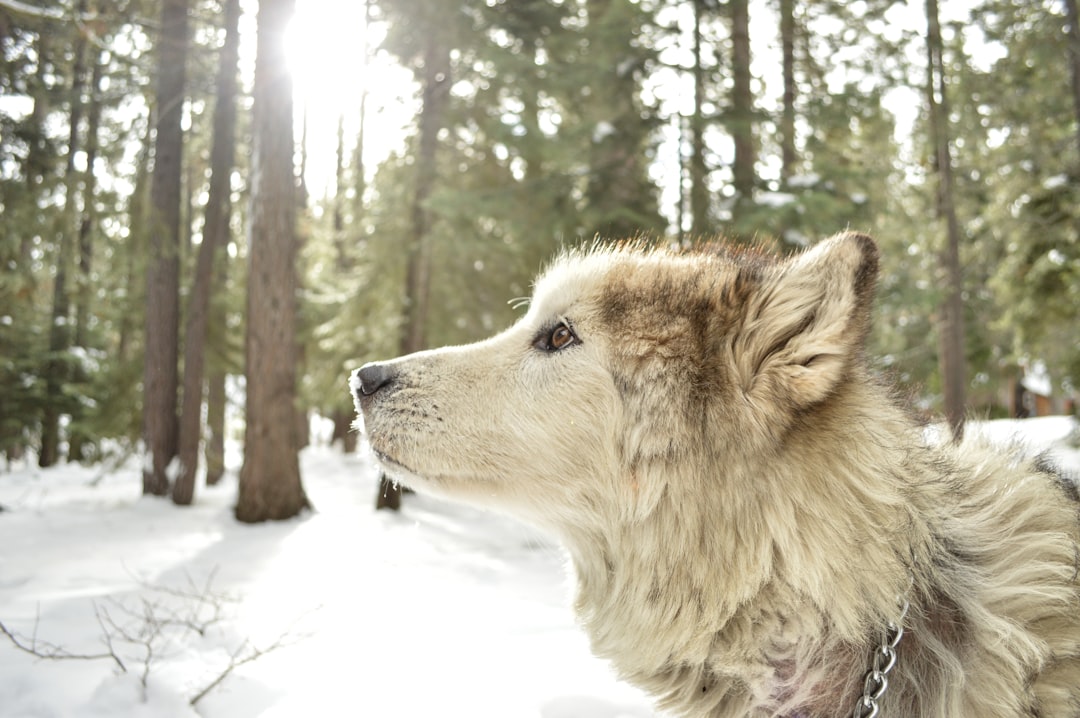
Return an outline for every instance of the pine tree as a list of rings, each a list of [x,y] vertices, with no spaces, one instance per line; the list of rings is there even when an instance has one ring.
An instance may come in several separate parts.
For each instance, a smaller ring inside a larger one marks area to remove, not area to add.
[[[246,353],[247,402],[244,463],[240,473],[239,495],[234,514],[243,522],[287,519],[310,507],[301,483],[295,420],[296,374],[296,339],[297,177],[294,165],[292,85],[286,68],[284,40],[288,23],[294,12],[295,0],[259,0],[253,115],[253,158],[249,239]]]
[[[938,179],[937,198],[938,217],[946,224],[946,247],[942,255],[946,283],[945,298],[941,308],[942,316],[940,332],[943,386],[946,416],[956,438],[962,436],[965,413],[965,396],[966,378],[964,349],[963,282],[959,253],[960,229],[954,202],[953,173],[948,122],[949,108],[946,91],[944,51],[939,22],[937,0],[927,0],[926,7],[928,22],[927,42],[928,56],[927,96],[929,108],[931,143],[934,149],[935,167]]]
[[[180,469],[173,486],[172,500],[179,505],[190,504],[193,498],[202,425],[204,358],[215,260],[220,262],[229,233],[231,178],[234,165],[235,145],[240,6],[239,0],[224,0],[225,40],[220,52],[213,129],[213,144],[211,152],[211,178],[206,207],[204,226],[187,313],[184,353],[183,401],[179,427],[178,450]]]
[[[42,428],[42,437],[39,465],[46,468],[59,461],[59,419],[63,410],[62,401],[63,388],[70,376],[68,353],[71,340],[69,327],[70,321],[69,274],[76,230],[78,179],[75,167],[75,155],[80,152],[81,124],[85,106],[83,94],[86,82],[86,65],[87,45],[86,38],[80,34],[74,43],[69,101],[68,136],[64,174],[64,205],[55,230],[58,236],[52,310],[49,335],[49,356],[45,371],[46,392]],[[76,13],[85,14],[87,6],[85,0],[78,0]]]
[[[756,151],[754,136],[754,99],[751,87],[751,60],[749,26],[749,0],[729,0],[731,27],[732,86],[727,126],[734,143],[734,153],[732,167],[732,187],[734,191],[733,220],[736,227],[740,227],[745,211],[754,201]]]
[[[145,359],[143,379],[143,433],[147,455],[143,471],[143,494],[165,495],[171,484],[165,471],[176,453],[177,425],[179,298],[181,235],[181,191],[183,144],[181,124],[184,104],[187,54],[189,0],[162,0],[161,33],[158,43],[155,144],[149,227],[150,253],[146,277]]]

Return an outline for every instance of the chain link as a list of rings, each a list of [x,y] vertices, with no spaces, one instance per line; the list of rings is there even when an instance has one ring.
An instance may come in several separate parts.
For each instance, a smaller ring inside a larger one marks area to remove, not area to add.
[[[888,687],[888,673],[893,670],[897,662],[897,647],[904,633],[903,623],[909,609],[909,602],[901,598],[901,611],[897,622],[888,621],[880,645],[874,649],[872,665],[864,677],[863,693],[856,703],[852,718],[876,718],[879,714],[879,702]]]

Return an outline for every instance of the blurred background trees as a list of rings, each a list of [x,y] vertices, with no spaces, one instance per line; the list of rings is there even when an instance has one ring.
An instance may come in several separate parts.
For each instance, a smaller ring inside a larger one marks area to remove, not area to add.
[[[290,178],[296,197],[296,422],[326,416],[329,435],[353,445],[347,373],[367,360],[488,335],[512,322],[536,272],[560,247],[628,235],[684,243],[721,235],[792,251],[844,228],[869,231],[883,244],[884,262],[873,355],[929,411],[944,410],[940,335],[947,298],[960,299],[964,407],[979,416],[1009,413],[1023,368],[1050,376],[1059,412],[1080,374],[1080,53],[1074,0],[940,0],[936,2],[761,0],[314,0],[300,4],[288,48],[295,95],[296,147]],[[257,302],[245,311],[254,222],[264,207],[251,166],[257,0],[240,2],[239,47],[229,61],[230,0],[0,0],[0,448],[10,460],[29,453],[44,466],[63,460],[94,461],[145,451],[148,492],[162,493],[191,478],[191,459],[168,470],[194,406],[209,481],[221,476],[225,434],[244,417],[244,334],[251,317],[274,310]],[[959,276],[943,271],[949,227],[938,190],[943,138],[948,152]],[[234,166],[221,171],[213,156],[227,129],[235,135]],[[233,65],[235,113],[219,112],[224,67]],[[935,4],[939,33],[929,33]]]

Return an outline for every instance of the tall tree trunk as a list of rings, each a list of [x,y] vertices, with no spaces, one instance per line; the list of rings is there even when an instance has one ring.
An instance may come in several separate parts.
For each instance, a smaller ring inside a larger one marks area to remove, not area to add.
[[[411,225],[407,248],[406,298],[405,325],[401,345],[401,355],[423,350],[426,346],[425,331],[429,293],[431,213],[427,205],[437,174],[436,155],[439,130],[444,126],[451,82],[450,52],[436,37],[431,36],[425,49],[422,83],[422,106],[419,121],[419,139],[416,163],[416,177],[411,212]],[[400,506],[400,487],[383,475],[376,501],[376,507],[396,509]]]
[[[85,71],[87,44],[85,36],[80,32],[75,42],[70,95],[69,129],[65,173],[65,194],[64,209],[60,216],[60,225],[55,229],[60,242],[56,252],[53,300],[49,336],[49,355],[45,371],[45,396],[39,462],[40,467],[49,467],[59,461],[60,426],[61,404],[63,400],[63,388],[69,377],[70,365],[65,355],[70,347],[69,315],[70,301],[67,281],[76,230],[78,175],[75,165],[75,155],[80,151],[79,136],[84,107],[83,95],[86,82]],[[85,14],[87,0],[79,0],[76,10]]]
[[[93,233],[98,219],[94,201],[97,192],[96,177],[96,167],[100,145],[99,135],[103,97],[104,64],[106,60],[106,52],[99,49],[92,69],[90,103],[87,116],[86,155],[86,177],[83,188],[83,207],[78,234],[78,284],[75,332],[75,345],[85,347],[89,345],[89,333],[91,294],[91,273],[93,257]]]
[[[344,204],[346,200],[344,115],[339,115],[337,130],[337,146],[335,172],[335,190],[333,202],[332,225],[336,268],[341,272],[346,272],[352,267],[352,261],[346,247]],[[333,432],[331,438],[331,446],[340,440],[346,453],[355,450],[355,436],[350,430],[352,412],[350,407],[335,406],[332,410]]]
[[[333,411],[331,418],[333,422],[333,429],[331,439],[331,445],[336,444],[339,440],[342,445],[342,449],[344,453],[350,453],[355,452],[358,441],[358,433],[352,429],[354,413],[350,410],[342,408],[338,408]]]
[[[297,185],[297,200],[299,211],[302,212],[306,210],[310,196],[306,180],[306,175],[308,163],[308,128],[309,124],[308,109],[308,105],[305,99],[302,114],[301,137],[299,142],[300,160],[300,165],[296,174],[298,179]]]
[[[687,218],[691,216],[689,204],[690,200],[690,179],[689,170],[690,158],[681,149],[682,141],[690,136],[690,125],[689,118],[677,115],[674,119],[676,123],[676,130],[680,139],[680,149],[678,153],[678,195],[676,209],[676,230],[678,242],[681,245],[693,229],[686,226]]]
[[[336,135],[335,174],[335,187],[332,202],[332,240],[335,253],[335,265],[338,270],[347,270],[350,264],[346,248],[344,212],[344,203],[346,198],[345,179],[345,146],[344,115],[339,113]]]
[[[732,71],[731,118],[730,129],[734,145],[733,184],[735,191],[735,218],[738,222],[741,208],[752,202],[755,179],[755,151],[753,135],[753,101],[750,66],[751,58],[750,49],[748,0],[730,0],[730,7],[732,26]]]
[[[219,358],[218,362],[212,364],[208,373],[206,392],[207,414],[207,435],[205,445],[205,459],[207,467],[206,480],[207,485],[216,485],[224,475],[225,467],[225,421],[227,401],[226,386],[227,373],[223,360]],[[227,291],[230,259],[228,255],[229,235],[226,235],[224,245],[218,248],[219,258],[215,262],[215,288],[211,297],[209,322],[211,327],[209,335],[224,338],[229,331],[227,326],[228,314],[225,298],[220,293]]]
[[[225,440],[225,419],[226,397],[225,384],[226,376],[224,370],[216,369],[208,373],[206,392],[207,414],[207,436],[205,444],[205,458],[207,467],[206,480],[207,485],[212,486],[220,482],[225,470],[224,450]]]
[[[405,329],[401,347],[402,355],[426,348],[426,324],[429,291],[431,214],[426,205],[435,182],[437,171],[436,162],[437,136],[444,123],[450,84],[450,53],[433,37],[426,47],[422,83],[423,102],[419,122],[419,142],[417,158],[415,187],[411,207],[411,227],[407,246],[406,309]]]
[[[78,275],[76,291],[75,326],[74,345],[83,348],[90,347],[89,327],[90,317],[93,247],[93,232],[97,219],[95,200],[97,192],[95,167],[100,146],[99,136],[102,102],[105,50],[99,50],[96,54],[91,74],[90,103],[87,114],[86,155],[86,171],[83,186],[83,206],[77,235],[78,245]],[[72,427],[69,438],[68,460],[80,461],[85,458],[85,443],[88,439],[85,430],[81,427],[78,416],[73,416]],[[81,366],[76,368],[76,381],[81,382],[86,380]],[[72,407],[76,413],[81,413],[78,407]]]
[[[148,121],[138,154],[135,161],[135,176],[133,182],[133,190],[128,201],[127,215],[130,219],[129,241],[133,245],[125,252],[124,289],[124,298],[127,310],[120,315],[117,344],[117,358],[119,363],[125,363],[128,359],[132,335],[137,329],[134,317],[136,304],[135,299],[138,294],[138,267],[143,263],[146,249],[144,242],[149,233],[149,187],[152,175],[151,160],[153,141],[153,124]]]
[[[52,50],[51,46],[52,38],[51,34],[40,31],[35,39],[34,47],[37,58],[33,80],[30,84],[30,92],[33,102],[27,124],[29,132],[28,144],[25,163],[23,167],[27,191],[34,200],[48,170],[51,158],[51,152],[44,127],[51,110],[52,94],[49,79]],[[33,234],[25,231],[20,238],[20,258],[28,264],[31,260]]]
[[[710,196],[707,184],[708,173],[705,158],[705,133],[706,121],[702,110],[705,100],[705,70],[703,66],[702,23],[706,8],[705,0],[693,0],[693,46],[694,62],[692,71],[694,86],[694,109],[689,121],[690,145],[690,156],[688,164],[690,186],[689,193],[690,234],[692,238],[699,238],[710,232],[709,212]]]
[[[780,127],[781,141],[781,183],[786,186],[795,172],[796,159],[795,136],[795,122],[796,118],[795,105],[796,90],[795,79],[795,19],[794,14],[795,0],[780,0],[780,23],[781,31],[783,87],[782,112]]]
[[[365,75],[365,80],[361,86],[361,90],[359,110],[359,124],[353,160],[353,179],[355,191],[353,216],[355,226],[360,227],[365,208],[366,181],[365,154],[365,141],[367,102],[370,88],[371,62],[370,28],[374,20],[373,12],[374,0],[365,0],[365,19],[362,40],[363,71]]]
[[[285,51],[285,34],[295,8],[295,0],[260,0],[257,21],[257,42],[254,87],[251,206],[249,232],[249,271],[247,293],[246,376],[247,403],[244,459],[235,514],[238,521],[253,522],[291,518],[310,505],[301,484],[296,435],[296,324],[297,192],[294,156],[292,91]]]
[[[210,161],[211,177],[203,231],[187,313],[184,354],[184,376],[179,430],[178,453],[180,464],[172,495],[175,504],[184,505],[192,503],[198,464],[198,450],[202,433],[201,415],[204,379],[203,372],[210,300],[214,273],[213,261],[221,256],[218,248],[225,245],[229,231],[231,176],[234,167],[240,6],[239,0],[226,0],[224,7],[225,41],[220,51]]]
[[[927,93],[930,116],[931,145],[934,149],[938,180],[937,203],[938,216],[944,221],[947,235],[946,246],[941,258],[945,273],[945,295],[941,308],[941,321],[940,334],[942,382],[946,417],[957,440],[963,435],[966,380],[964,338],[962,285],[963,279],[959,255],[960,231],[954,204],[953,178],[948,123],[949,112],[946,91],[945,70],[937,0],[927,0],[926,6],[928,23],[927,41],[928,55]]]
[[[1065,5],[1068,27],[1068,40],[1071,87],[1075,117],[1075,127],[1077,138],[1078,165],[1080,165],[1080,11],[1076,0],[1063,0]]]
[[[163,0],[158,55],[156,106],[156,133],[149,228],[149,254],[146,273],[145,355],[143,381],[143,435],[147,456],[143,466],[143,494],[164,495],[169,489],[168,465],[176,454],[177,424],[179,295],[179,256],[181,237],[181,209],[183,137],[181,124],[184,101],[188,36],[188,0]]]
[[[366,112],[369,82],[362,82],[359,110],[359,123],[352,161],[352,177],[354,193],[352,208],[352,219],[353,227],[362,228],[366,211],[365,198],[366,193],[365,134],[367,125]],[[334,422],[334,430],[332,442],[341,440],[344,453],[355,453],[358,442],[358,432],[353,430],[352,425],[355,414],[351,402],[335,409],[332,418]],[[370,76],[370,28],[373,21],[373,0],[365,0],[365,18],[362,40],[361,56],[363,60],[362,69],[365,79]],[[339,256],[343,262],[348,261],[349,265],[342,264],[340,268],[344,270],[353,262],[342,251]],[[339,195],[344,195],[344,186],[339,184]]]

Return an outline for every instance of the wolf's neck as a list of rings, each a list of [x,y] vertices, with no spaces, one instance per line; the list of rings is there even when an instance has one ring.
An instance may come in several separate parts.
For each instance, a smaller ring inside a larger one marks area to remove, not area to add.
[[[820,447],[878,442],[889,447],[887,436],[867,436],[865,427],[822,425],[835,434],[801,446],[791,444],[766,460],[711,462],[707,473],[669,465],[668,489],[649,516],[591,532],[583,530],[566,535],[578,575],[577,610],[598,654],[610,658],[625,677],[660,695],[668,695],[672,707],[693,694],[695,707],[710,690],[717,701],[717,715],[741,715],[788,706],[790,715],[814,701],[851,692],[866,659],[862,651],[868,627],[880,625],[904,587],[874,583],[867,576],[906,576],[911,553],[912,518],[901,512],[905,457],[894,451],[878,450],[872,467],[858,451],[828,452]]]

